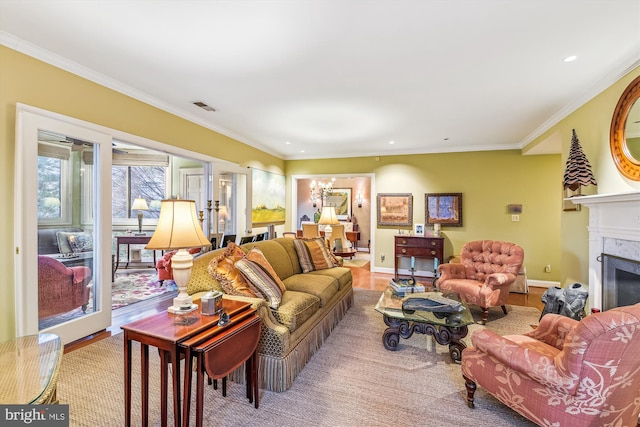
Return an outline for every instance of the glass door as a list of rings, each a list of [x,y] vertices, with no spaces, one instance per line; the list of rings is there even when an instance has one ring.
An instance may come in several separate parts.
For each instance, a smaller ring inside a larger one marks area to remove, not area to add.
[[[18,106],[18,131],[16,149],[16,170],[17,182],[16,195],[16,236],[17,248],[16,267],[17,335],[26,335],[45,331],[59,335],[65,344],[76,340],[108,327],[111,319],[111,239],[110,190],[111,160],[111,139],[109,135],[56,118],[31,107]]]

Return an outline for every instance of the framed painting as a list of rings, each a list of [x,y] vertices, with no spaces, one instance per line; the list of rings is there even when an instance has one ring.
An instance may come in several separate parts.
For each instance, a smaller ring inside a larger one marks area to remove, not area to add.
[[[335,188],[325,193],[325,205],[327,206],[336,207],[337,220],[347,220],[347,218],[351,216],[351,196],[352,192],[351,188]]]
[[[411,193],[381,193],[377,195],[377,218],[378,226],[402,226],[411,227],[413,223],[413,198]]]
[[[462,216],[462,193],[429,193],[425,195],[425,215],[427,224],[440,224],[441,226],[460,227],[463,225]]]
[[[581,196],[581,187],[574,191],[568,188],[563,188],[563,211],[580,211],[582,205],[578,204],[574,204],[570,199],[573,197]]]
[[[286,219],[285,210],[285,193],[286,189],[284,176],[257,169],[252,169],[252,221],[253,227],[274,224],[284,224]]]

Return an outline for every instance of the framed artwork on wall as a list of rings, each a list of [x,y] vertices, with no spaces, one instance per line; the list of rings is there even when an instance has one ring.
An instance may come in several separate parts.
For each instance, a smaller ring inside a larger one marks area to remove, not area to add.
[[[335,188],[325,194],[325,200],[324,202],[326,206],[336,207],[336,214],[338,220],[347,220],[347,218],[351,216],[351,188]]]
[[[414,227],[414,235],[417,236],[424,236],[425,234],[424,224],[415,224]]]
[[[462,193],[429,193],[425,195],[425,215],[427,224],[440,224],[441,226],[462,227]]]
[[[563,211],[580,211],[581,205],[579,204],[575,204],[569,199],[573,197],[581,196],[581,187],[578,187],[578,189],[574,191],[568,188],[563,188]]]
[[[286,214],[285,210],[286,202],[285,192],[286,188],[284,175],[280,175],[257,169],[252,169],[252,221],[253,227],[275,224],[284,224],[286,218]]]
[[[377,195],[377,221],[379,226],[402,226],[411,227],[413,222],[413,201],[412,194],[408,193],[381,193]]]

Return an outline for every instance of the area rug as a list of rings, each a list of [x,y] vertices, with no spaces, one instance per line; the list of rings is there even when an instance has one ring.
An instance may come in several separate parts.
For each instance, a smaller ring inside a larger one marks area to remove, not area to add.
[[[370,254],[368,253],[357,252],[352,259],[346,258],[343,259],[343,265],[346,267],[357,267],[361,268],[367,266],[370,262]]]
[[[157,273],[153,272],[133,272],[129,273],[116,275],[114,284],[112,282],[112,310],[128,306],[135,303],[170,292],[177,292],[177,286],[173,280],[165,280],[161,286],[157,278]],[[39,320],[39,329],[42,330],[74,319],[93,312],[93,299],[91,294],[86,312],[83,312],[81,308],[77,308],[68,312],[52,316]]]
[[[355,290],[355,303],[286,392],[277,393],[260,389],[260,405],[258,410],[246,400],[244,385],[229,381],[226,398],[211,386],[205,386],[204,425],[209,426],[451,426],[530,426],[534,425],[479,389],[476,393],[476,409],[468,409],[465,398],[466,394],[460,366],[450,360],[447,347],[437,345],[429,335],[415,335],[401,342],[398,351],[385,351],[381,338],[386,326],[374,307],[380,293],[375,291]],[[64,355],[59,378],[58,394],[61,403],[70,405],[70,426],[122,425],[124,421],[123,338],[120,334]],[[532,308],[509,306],[510,312],[505,317],[500,309],[491,310],[487,326],[471,325],[472,332],[485,327],[501,333],[523,333],[536,323],[541,312]],[[152,349],[150,353],[150,426],[160,426],[159,379],[159,353]],[[132,396],[133,402],[132,425],[140,425],[140,347],[134,344],[133,353]],[[195,426],[195,383],[190,424]],[[169,424],[172,424],[172,405],[169,403]],[[480,310],[473,310],[474,317],[479,320]],[[95,392],[87,394],[87,382]]]
[[[115,281],[112,285],[112,310],[142,301],[169,292],[177,291],[177,286],[173,280],[165,280],[162,285],[159,283],[157,274],[154,270],[153,272],[142,272],[123,275],[116,275]]]

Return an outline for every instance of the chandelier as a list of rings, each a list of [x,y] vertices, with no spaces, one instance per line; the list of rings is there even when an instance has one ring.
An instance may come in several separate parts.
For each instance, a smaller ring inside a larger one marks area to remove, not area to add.
[[[310,199],[312,203],[314,208],[317,207],[318,203],[324,204],[326,197],[326,193],[331,191],[335,182],[335,178],[331,178],[331,180],[326,183],[321,181],[315,182],[317,181],[313,180],[310,185]]]

